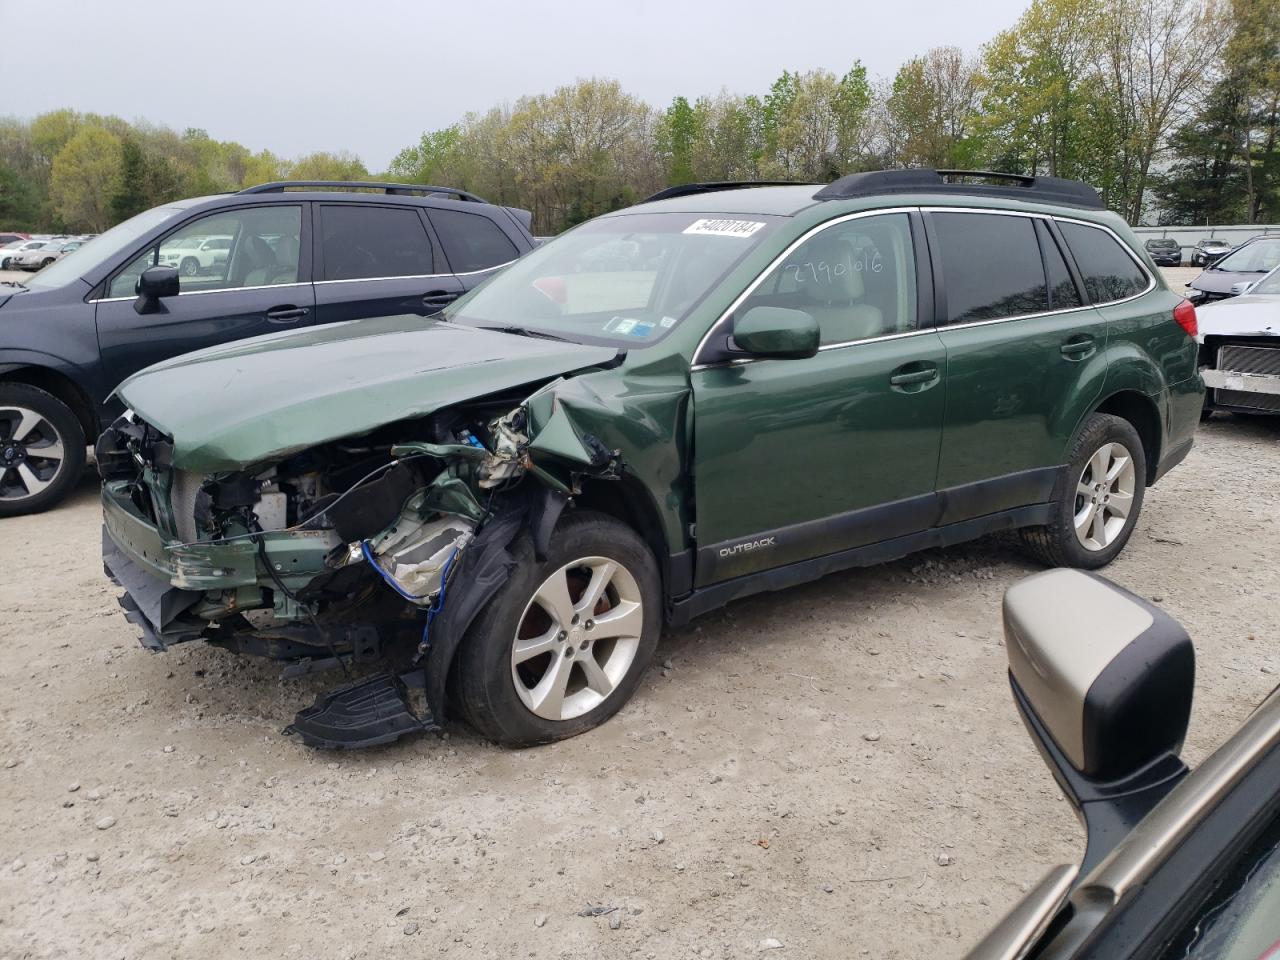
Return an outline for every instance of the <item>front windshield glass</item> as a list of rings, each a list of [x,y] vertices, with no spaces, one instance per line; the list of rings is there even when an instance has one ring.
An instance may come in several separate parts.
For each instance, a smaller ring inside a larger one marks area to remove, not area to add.
[[[605,217],[587,223],[535,249],[445,310],[446,319],[483,326],[518,327],[548,333],[575,341],[640,347],[652,344],[672,330],[728,272],[774,228],[779,217],[741,214],[716,217],[693,213],[638,213]]]
[[[139,214],[117,225],[41,271],[26,283],[29,288],[57,288],[77,279],[118,254],[141,236],[168,219],[180,208],[172,207],[157,207]]]
[[[1273,240],[1260,240],[1243,246],[1215,263],[1211,269],[1218,271],[1253,273],[1265,273],[1280,265],[1280,237]]]
[[[1254,294],[1275,295],[1280,295],[1280,266],[1257,283],[1250,292]]]

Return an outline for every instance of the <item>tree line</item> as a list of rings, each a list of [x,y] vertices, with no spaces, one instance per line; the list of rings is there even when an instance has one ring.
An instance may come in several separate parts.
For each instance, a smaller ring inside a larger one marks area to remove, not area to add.
[[[893,77],[873,79],[857,60],[842,74],[823,69],[783,73],[765,92],[678,96],[663,109],[649,105],[610,79],[592,78],[464,117],[400,152],[384,177],[465,188],[493,201],[532,209],[537,231],[555,232],[674,184],[722,180],[826,181],[859,170],[904,167],[974,169],[1075,178],[1095,185],[1108,205],[1134,223],[1279,222],[1280,218],[1280,0],[1034,0],[1016,24],[970,55],[954,47],[933,48],[903,64]],[[369,173],[351,153],[317,154],[291,162],[192,130],[184,132],[59,110],[28,122],[0,120],[0,221],[94,229],[164,200],[284,178],[366,179]]]

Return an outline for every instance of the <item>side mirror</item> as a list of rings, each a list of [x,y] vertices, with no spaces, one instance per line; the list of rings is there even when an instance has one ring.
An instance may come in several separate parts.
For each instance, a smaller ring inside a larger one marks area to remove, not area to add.
[[[1231,286],[1231,295],[1235,296],[1247,294],[1251,290],[1256,283],[1252,281],[1242,281],[1236,283]]]
[[[159,300],[166,297],[177,296],[179,292],[179,276],[177,268],[157,265],[147,268],[140,276],[136,284],[137,300],[133,306],[139,314],[155,313],[159,308]]]
[[[738,348],[759,358],[801,359],[813,356],[817,353],[820,341],[819,325],[813,316],[803,311],[769,306],[759,306],[748,310],[743,316],[734,318],[732,339]]]
[[[1185,629],[1160,608],[1098,576],[1071,569],[1056,569],[1028,577],[1006,590],[1003,612],[1011,684],[1018,708],[1041,753],[1087,829],[1087,845],[1081,877],[1109,852],[1188,771],[1178,756],[1188,727],[1194,683],[1194,649]]]

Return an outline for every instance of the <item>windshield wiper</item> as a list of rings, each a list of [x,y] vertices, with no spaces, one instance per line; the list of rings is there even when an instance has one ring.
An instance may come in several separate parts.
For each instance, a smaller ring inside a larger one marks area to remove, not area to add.
[[[14,287],[25,291],[30,289],[26,285],[19,281],[11,280],[2,280],[0,284]]]
[[[576,343],[569,338],[546,332],[516,325],[496,325],[494,326],[482,326],[481,329],[517,335],[526,337],[544,339],[568,343]]]

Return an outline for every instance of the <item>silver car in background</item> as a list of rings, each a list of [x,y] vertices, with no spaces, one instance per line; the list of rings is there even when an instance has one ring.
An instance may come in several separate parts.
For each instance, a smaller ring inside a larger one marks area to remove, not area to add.
[[[1256,282],[1240,281],[1236,295],[1197,308],[1200,371],[1206,385],[1205,415],[1221,410],[1250,414],[1280,414],[1280,267],[1276,267]]]
[[[39,247],[19,251],[12,259],[11,268],[32,271],[39,270],[53,263],[82,246],[85,241],[77,240],[52,240],[44,243]]]

